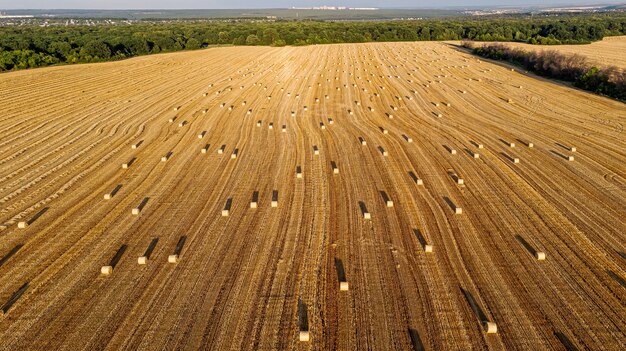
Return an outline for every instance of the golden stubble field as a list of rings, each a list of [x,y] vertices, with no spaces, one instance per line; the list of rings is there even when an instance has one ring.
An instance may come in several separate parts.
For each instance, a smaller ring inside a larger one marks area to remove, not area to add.
[[[626,342],[626,153],[624,104],[529,76],[473,57],[442,43],[391,43],[290,48],[235,47],[144,57],[114,63],[47,68],[0,75],[0,299],[0,349],[71,350],[128,349],[289,350],[469,350],[622,349]]]

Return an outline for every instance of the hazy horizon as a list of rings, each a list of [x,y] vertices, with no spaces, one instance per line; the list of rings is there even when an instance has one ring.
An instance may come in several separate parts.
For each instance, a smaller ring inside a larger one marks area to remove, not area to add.
[[[84,1],[76,0],[32,0],[14,1],[0,0],[0,9],[7,10],[48,9],[68,9],[135,10],[148,9],[153,10],[212,9],[262,9],[300,7],[329,6],[364,7],[393,8],[432,8],[488,6],[492,7],[515,6],[546,6],[583,5],[621,4],[626,2],[609,0],[599,1],[590,0],[586,1],[555,0],[548,3],[538,0],[517,1],[505,0],[500,1],[486,0],[472,1],[442,0],[434,7],[430,1],[399,0],[381,1],[362,0],[354,1],[319,1],[299,0],[295,1],[273,0],[265,0],[257,1],[245,0],[226,2],[220,1],[180,0],[176,1],[166,0],[95,0],[86,5]]]

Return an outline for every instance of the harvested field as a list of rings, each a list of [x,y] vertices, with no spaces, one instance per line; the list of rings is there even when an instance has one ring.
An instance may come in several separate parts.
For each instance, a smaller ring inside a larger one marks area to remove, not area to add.
[[[622,349],[626,342],[626,146],[623,130],[626,114],[623,103],[530,77],[484,61],[442,43],[392,43],[285,48],[234,47],[143,57],[113,63],[47,68],[0,75],[0,305],[1,349],[74,350],[122,349],[291,350],[507,350]]]
[[[606,37],[600,41],[584,45],[533,45],[529,44],[508,42],[503,44],[531,51],[539,51],[552,50],[567,54],[577,54],[586,57],[591,63],[600,67],[615,66],[626,71],[626,36],[617,36],[615,37]]]

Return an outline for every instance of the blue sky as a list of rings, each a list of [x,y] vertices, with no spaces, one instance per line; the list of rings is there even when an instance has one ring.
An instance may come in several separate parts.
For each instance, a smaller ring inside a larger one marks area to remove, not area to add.
[[[506,5],[596,4],[622,3],[626,1],[608,0],[599,1],[591,0],[521,0],[440,0],[435,2],[420,0],[390,0],[386,1],[366,0],[346,0],[342,1],[326,0],[232,0],[228,1],[204,0],[0,0],[0,9],[53,9],[57,8],[66,9],[185,9],[200,8],[204,9],[245,8],[279,8],[326,5],[335,6],[364,7],[430,7],[457,6]]]

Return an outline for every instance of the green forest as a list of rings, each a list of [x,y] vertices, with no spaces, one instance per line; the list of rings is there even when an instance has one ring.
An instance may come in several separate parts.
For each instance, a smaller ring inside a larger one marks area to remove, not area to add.
[[[403,41],[454,40],[466,39],[477,41],[515,41],[533,44],[581,44],[601,40],[604,36],[626,35],[626,14],[615,14],[485,19],[477,20],[469,17],[441,20],[366,22],[301,21],[266,21],[244,20],[160,23],[143,23],[128,25],[25,27],[0,27],[0,71],[6,71],[51,65],[110,61],[147,54],[185,50],[192,50],[215,45],[252,45],[293,46],[322,44]]]

